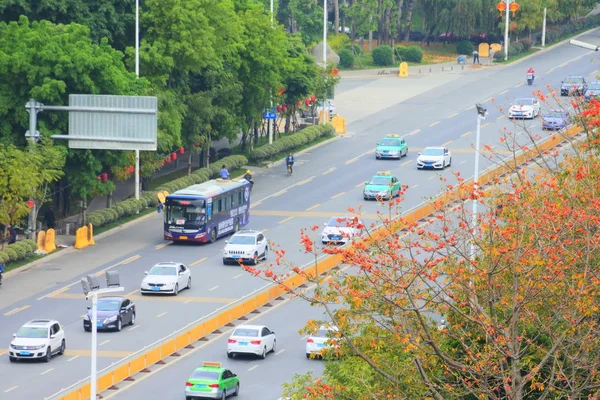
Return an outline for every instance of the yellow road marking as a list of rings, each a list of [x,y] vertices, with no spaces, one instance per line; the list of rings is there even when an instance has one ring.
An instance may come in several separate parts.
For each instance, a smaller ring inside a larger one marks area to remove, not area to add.
[[[347,165],[353,163],[359,160],[359,157],[355,157],[355,158],[349,160],[344,163]]]
[[[70,286],[69,286],[62,288],[55,291],[45,296],[39,298],[36,300],[41,300],[45,298],[51,298],[55,296],[56,295],[61,294],[69,290]]]
[[[545,73],[548,74],[549,74],[553,72],[555,68],[553,68],[549,70]]]
[[[473,132],[469,131],[461,135],[461,137],[465,137],[471,134]]]
[[[497,120],[498,120],[502,119],[506,117],[505,115],[502,115],[498,117]]]
[[[259,202],[254,203],[249,207],[252,208],[253,208],[262,204],[263,202],[261,201],[257,201]]]
[[[264,229],[262,229],[261,232],[264,233],[268,231],[270,229],[266,228]]]
[[[519,87],[524,85],[524,83],[520,83],[515,86],[515,87]]]
[[[277,197],[288,192],[288,191],[289,190],[286,189],[282,190],[272,195],[271,197]]]
[[[171,244],[169,241],[168,243],[165,243],[155,246],[156,251],[157,250],[159,250]]]
[[[448,141],[444,143],[443,142],[442,147],[444,147],[450,144],[451,142],[452,144],[452,141]]]
[[[355,188],[359,188],[364,186],[366,184],[363,182],[360,183],[355,186]]]
[[[499,94],[502,95],[509,92],[509,90],[504,90],[504,91]]]
[[[441,122],[437,121],[432,123],[428,126],[431,127],[432,127],[437,125]]]
[[[205,257],[203,258],[198,260],[188,265],[190,266],[194,266],[203,262],[207,260],[207,258]]]
[[[405,162],[400,165],[403,166],[404,166],[409,164],[413,161],[407,160],[409,161],[405,161]]]
[[[297,183],[296,185],[299,186],[303,185],[312,181],[312,180],[316,177],[314,176],[311,177]]]
[[[147,296],[139,294],[140,295],[132,295],[128,297],[132,300],[143,301],[157,301],[180,302],[214,303],[228,304],[237,300],[233,298],[224,298],[202,297],[196,297],[155,295]],[[82,299],[84,294],[75,294],[67,293],[61,295],[57,298],[66,299]]]
[[[489,98],[483,101],[485,102],[492,101],[493,100],[492,96],[491,98]]]
[[[331,167],[331,168],[324,172],[323,175],[329,174],[330,173],[336,170],[338,168],[334,167]]]
[[[23,307],[16,308],[4,314],[4,316],[11,316],[26,309],[30,307],[30,305],[25,305],[27,306],[21,306]]]
[[[314,205],[306,209],[305,211],[310,211],[318,207],[320,204],[315,204],[317,205]]]
[[[475,105],[473,105],[467,108],[466,109],[466,110],[470,110],[475,108]]]
[[[422,131],[420,129],[416,129],[407,134],[411,136],[416,134]]]
[[[489,123],[490,122],[486,123],[482,125],[481,124],[481,128],[483,128],[491,124]]]
[[[279,224],[282,224],[291,220],[295,217],[293,216],[291,216],[283,220],[279,221]]]
[[[125,260],[120,263],[122,265],[126,265],[142,257],[140,255],[136,255],[131,257],[130,258]]]
[[[136,290],[130,292],[124,295],[124,297],[128,297],[132,296],[138,292],[140,291],[140,289],[136,289]]]
[[[342,192],[340,193],[335,195],[330,198],[333,199],[334,199],[339,197],[345,194],[347,192]]]
[[[458,113],[454,113],[450,115],[446,118],[448,119],[452,118],[458,115]]]

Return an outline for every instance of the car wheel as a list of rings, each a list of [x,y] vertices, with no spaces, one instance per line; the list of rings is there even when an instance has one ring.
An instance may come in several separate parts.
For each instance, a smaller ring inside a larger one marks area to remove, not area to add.
[[[275,353],[276,351],[276,340],[274,340],[272,349],[271,350],[272,353]]]
[[[174,295],[177,296],[179,292],[179,289],[178,284],[176,284],[173,292]]]
[[[212,243],[216,242],[217,238],[217,232],[216,228],[211,231],[210,242]]]
[[[51,349],[52,348],[48,347],[45,357],[43,359],[44,362],[46,363],[50,362],[52,355]]]
[[[221,398],[219,399],[223,400],[226,400],[226,391],[225,388],[222,392]]]
[[[17,360],[15,357],[9,356],[9,361],[12,362],[16,362]]]
[[[376,159],[379,160],[381,158],[378,156],[376,156]]]
[[[260,356],[261,359],[265,359],[267,355],[266,346],[264,346],[263,349],[263,351],[261,355]]]
[[[122,319],[119,317],[117,320],[117,324],[116,331],[119,332],[122,330]]]
[[[239,383],[238,383],[235,388],[235,390],[233,394],[234,397],[237,397],[239,394],[240,387]]]
[[[306,353],[306,358],[309,359],[310,359],[310,353]]]
[[[253,265],[257,265],[259,263],[259,259],[258,254],[256,251],[253,258]]]
[[[235,358],[234,357],[234,353],[229,353],[228,351],[227,356],[229,359]]]
[[[448,167],[451,167],[452,162],[452,158],[450,158],[449,161]]]
[[[88,328],[84,326],[84,331],[89,332],[91,332],[91,328]]]
[[[265,247],[263,258],[263,260],[265,260],[266,262],[268,255],[268,247]]]
[[[239,219],[236,218],[235,222],[234,223],[234,233],[239,231]]]
[[[133,312],[130,323],[130,325],[134,325],[135,323],[136,318],[136,314],[137,313]]]
[[[64,339],[63,339],[61,343],[61,346],[58,354],[60,355],[64,355],[66,348],[66,343]]]
[[[192,285],[192,282],[191,277],[188,278],[187,287],[185,288],[190,289],[191,289]]]

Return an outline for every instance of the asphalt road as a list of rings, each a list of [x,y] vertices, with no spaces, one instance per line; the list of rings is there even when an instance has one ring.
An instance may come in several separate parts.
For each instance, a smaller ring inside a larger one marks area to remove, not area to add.
[[[459,173],[466,178],[472,176],[474,153],[472,149],[476,120],[474,102],[484,102],[491,113],[482,127],[482,143],[501,149],[498,139],[502,127],[514,128],[498,108],[506,108],[515,97],[531,96],[533,89],[548,93],[547,85],[556,88],[567,74],[582,75],[592,79],[594,54],[568,45],[561,45],[524,63],[506,67],[438,77],[413,77],[409,80],[385,77],[341,83],[337,92],[339,113],[355,117],[348,127],[349,135],[297,157],[294,176],[287,177],[284,166],[256,171],[250,228],[264,230],[267,237],[286,250],[291,260],[298,265],[311,261],[298,244],[300,229],[321,224],[331,216],[347,214],[347,207],[360,207],[366,221],[376,220],[376,212],[387,209],[375,202],[363,202],[361,194],[363,184],[378,170],[391,170],[409,188],[402,209],[413,207],[435,194],[448,183],[454,183],[453,174]],[[43,398],[89,375],[89,334],[83,331],[81,317],[87,304],[77,283],[81,273],[99,273],[108,268],[117,268],[128,295],[138,306],[137,324],[118,333],[100,333],[99,338],[99,370],[230,302],[263,286],[265,282],[242,272],[237,266],[222,266],[221,259],[222,239],[214,245],[196,246],[167,244],[162,239],[161,215],[154,215],[101,241],[92,248],[58,258],[44,265],[7,279],[0,291],[0,335],[7,343],[0,347],[3,377],[0,393],[6,399]],[[30,363],[9,364],[5,353],[12,334],[25,322],[34,318],[55,318],[64,325],[67,336],[68,355],[54,358],[50,364]],[[137,291],[145,270],[160,261],[180,261],[191,266],[193,287],[176,297],[141,297]],[[416,171],[415,164],[418,149],[430,145],[446,145],[453,153],[453,167],[442,172]],[[408,157],[398,161],[376,161],[373,152],[375,142],[388,133],[406,134],[410,150]],[[524,85],[526,69],[531,65],[538,71],[534,87]],[[360,111],[361,101],[368,107],[381,104],[381,111],[365,116]],[[600,45],[598,32],[580,39]],[[539,121],[525,122],[534,132],[542,134]],[[491,165],[494,161],[481,157],[481,168]],[[285,368],[296,371],[294,363]],[[282,317],[285,326],[290,318]],[[35,375],[36,385],[29,384]],[[526,143],[525,134],[518,139]],[[300,328],[306,321],[297,321]]]

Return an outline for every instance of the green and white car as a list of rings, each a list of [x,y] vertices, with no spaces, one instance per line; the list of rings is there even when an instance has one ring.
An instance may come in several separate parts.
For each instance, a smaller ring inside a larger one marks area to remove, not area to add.
[[[390,171],[381,171],[372,177],[370,181],[366,182],[363,192],[363,196],[365,200],[374,199],[381,199],[388,200],[396,196],[398,196],[401,189],[400,183],[397,177],[391,174]]]
[[[196,368],[186,382],[185,391],[186,400],[205,399],[203,398],[214,399],[218,399],[222,400],[231,395],[236,396],[239,394],[240,384],[239,379],[236,374],[225,368],[221,367],[221,364],[216,362],[204,362],[202,367]]]
[[[375,150],[376,159],[380,159],[395,158],[400,159],[408,154],[408,147],[405,139],[396,134],[389,134],[377,143],[376,152]]]

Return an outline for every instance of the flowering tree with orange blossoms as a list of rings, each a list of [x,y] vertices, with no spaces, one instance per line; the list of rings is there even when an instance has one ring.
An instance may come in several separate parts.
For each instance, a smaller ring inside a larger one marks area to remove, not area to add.
[[[494,181],[492,187],[474,189],[456,173],[456,182],[433,200],[434,213],[425,220],[411,222],[400,214],[403,196],[389,202],[389,216],[381,215],[380,225],[361,226],[359,210],[348,209],[357,216],[349,225],[367,233],[361,238],[353,238],[347,247],[319,246],[313,238],[317,226],[300,233],[305,252],[341,257],[343,264],[322,278],[288,262],[283,251],[277,251],[278,258],[272,266],[244,267],[249,273],[283,284],[289,275],[303,275],[315,289],[287,288],[296,296],[324,309],[328,321],[310,321],[303,332],[313,332],[321,323],[330,323],[339,328],[329,340],[334,346],[323,355],[333,360],[327,363],[324,376],[317,380],[309,374],[300,376],[286,386],[286,395],[293,399],[477,399],[600,399],[600,207],[600,160],[595,129],[600,119],[600,103],[594,100],[587,106],[574,102],[580,109],[578,116],[586,131],[586,139],[563,154],[555,150],[541,152],[540,167],[534,174],[509,159],[504,165],[513,165],[511,176]],[[540,138],[530,134],[530,145],[519,144],[512,132],[505,130],[501,140],[509,151],[537,147]],[[470,211],[473,198],[484,205],[475,231]]]

